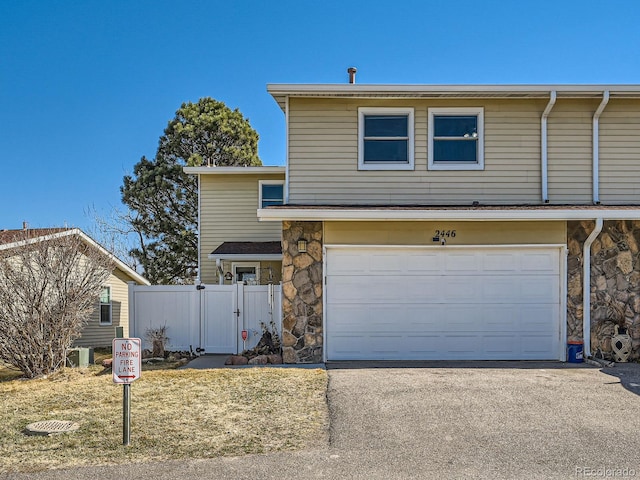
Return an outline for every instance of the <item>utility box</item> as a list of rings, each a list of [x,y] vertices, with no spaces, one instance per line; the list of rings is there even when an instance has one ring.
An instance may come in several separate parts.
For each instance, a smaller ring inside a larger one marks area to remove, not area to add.
[[[93,348],[77,347],[78,348],[68,349],[67,352],[66,365],[69,367],[76,367],[85,368],[94,361],[94,353]]]

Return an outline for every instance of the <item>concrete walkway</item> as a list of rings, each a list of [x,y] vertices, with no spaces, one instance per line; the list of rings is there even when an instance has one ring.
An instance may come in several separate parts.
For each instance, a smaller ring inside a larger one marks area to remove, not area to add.
[[[4,477],[20,479],[119,479],[124,478],[183,479],[279,479],[287,478],[330,479],[422,479],[437,478],[518,479],[541,478],[548,479],[632,477],[640,474],[640,364],[629,364],[604,370],[589,366],[536,362],[452,362],[445,364],[414,366],[396,365],[390,368],[361,364],[344,365],[329,369],[328,399],[331,423],[328,446],[319,449],[271,454],[77,469]]]
[[[322,364],[290,364],[272,365],[272,364],[256,366],[250,365],[233,366],[224,364],[229,355],[225,354],[221,355],[213,354],[207,354],[195,358],[185,365],[178,368],[181,369],[204,369],[227,368],[251,368],[260,367],[283,368],[304,368],[315,369],[319,368],[324,369],[326,365]]]

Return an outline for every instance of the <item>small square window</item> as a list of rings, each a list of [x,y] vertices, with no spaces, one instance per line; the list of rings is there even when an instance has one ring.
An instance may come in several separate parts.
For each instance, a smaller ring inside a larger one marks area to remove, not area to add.
[[[106,286],[102,288],[100,295],[100,325],[112,325],[112,309],[111,286]]]
[[[484,170],[483,117],[483,108],[429,108],[429,141],[428,165],[430,170]]]
[[[414,164],[413,133],[414,129],[413,108],[359,108],[359,128],[358,169],[363,170],[413,170]]]
[[[281,181],[271,181],[265,180],[263,181],[259,181],[259,208],[265,208],[272,205],[284,205],[284,183]]]

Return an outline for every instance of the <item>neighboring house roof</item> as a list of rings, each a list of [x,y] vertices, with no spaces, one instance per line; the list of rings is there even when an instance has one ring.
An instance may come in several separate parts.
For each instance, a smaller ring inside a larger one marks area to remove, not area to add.
[[[54,234],[64,232],[70,230],[69,228],[61,228],[46,228],[30,229],[0,230],[0,249],[4,245],[24,239],[26,233],[30,237],[35,238]]]
[[[608,91],[611,98],[640,98],[640,85],[630,84],[626,85],[596,84],[533,85],[529,84],[483,85],[435,85],[413,84],[267,84],[267,90],[285,111],[287,97],[350,97],[373,98],[380,97],[393,98],[548,98],[551,91],[555,91],[559,98],[600,98],[604,91]]]
[[[146,285],[150,285],[149,281],[115,256],[79,229],[75,228],[42,228],[40,229],[34,229],[0,230],[0,250],[13,248],[39,241],[45,241],[71,235],[78,235],[86,244],[96,248],[113,260],[117,268],[125,273],[139,284]],[[25,234],[28,238],[25,241]]]
[[[289,220],[293,221],[312,220],[454,220],[477,221],[508,220],[512,221],[525,220],[592,220],[599,217],[611,220],[621,219],[640,220],[640,205],[592,205],[588,206],[572,205],[489,205],[467,206],[431,206],[409,205],[370,206],[354,205],[345,206],[327,205],[281,205],[258,209],[258,219],[262,221],[278,221]]]
[[[204,166],[202,167],[183,167],[183,172],[190,174],[216,174],[220,175],[233,174],[280,174],[284,175],[286,171],[286,167],[282,166],[243,166],[235,167],[213,166]]]
[[[265,242],[224,242],[207,257],[211,259],[258,260],[279,260],[282,256],[282,249],[280,241],[267,241]]]

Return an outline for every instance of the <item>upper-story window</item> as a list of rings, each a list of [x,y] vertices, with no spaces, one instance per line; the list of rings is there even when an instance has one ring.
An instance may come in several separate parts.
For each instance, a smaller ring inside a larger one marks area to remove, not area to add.
[[[429,108],[428,169],[433,170],[484,170],[483,123],[483,108],[464,108]]]
[[[412,170],[414,166],[414,113],[413,108],[386,108],[382,107],[366,108],[358,108],[359,119],[358,132],[359,136],[358,157],[358,169],[363,170]]]
[[[100,325],[112,325],[112,309],[111,286],[103,286],[100,295]]]
[[[275,180],[261,180],[259,183],[259,208],[264,208],[273,205],[283,205],[284,201],[284,182]]]

